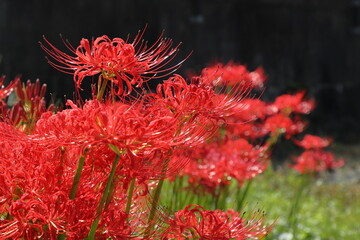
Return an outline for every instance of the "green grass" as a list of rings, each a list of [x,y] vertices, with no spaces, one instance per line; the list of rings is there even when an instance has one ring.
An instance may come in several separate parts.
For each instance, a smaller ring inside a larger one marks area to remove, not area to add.
[[[289,213],[295,201],[298,190],[300,186],[302,177],[292,170],[286,169],[285,168],[275,171],[270,168],[265,173],[253,179],[245,200],[245,206],[239,206],[239,201],[243,195],[244,187],[239,191],[233,183],[226,192],[226,197],[221,197],[217,201],[212,195],[195,195],[188,187],[186,180],[165,183],[162,195],[162,201],[165,206],[168,206],[170,212],[174,212],[189,204],[198,204],[210,210],[232,208],[238,211],[242,211],[257,208],[263,209],[266,213],[268,222],[276,221],[274,229],[270,235],[265,239],[270,240],[281,239],[316,240],[339,240],[360,239],[360,184],[350,184],[328,183],[321,178],[311,178],[310,183],[304,191],[300,198],[298,210],[296,213],[296,228],[295,237],[289,238],[282,238],[289,234],[295,235],[290,225],[289,218]]]

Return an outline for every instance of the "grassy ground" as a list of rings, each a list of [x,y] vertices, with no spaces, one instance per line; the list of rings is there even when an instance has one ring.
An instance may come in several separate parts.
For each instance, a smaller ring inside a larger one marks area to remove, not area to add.
[[[297,216],[297,230],[296,239],[342,240],[353,239],[360,239],[360,231],[359,227],[360,217],[360,184],[329,183],[320,178],[313,179],[307,190],[301,199]],[[258,202],[263,206],[268,215],[268,219],[274,219],[278,217],[275,227],[272,234],[266,239],[293,239],[284,237],[293,234],[289,226],[288,218],[289,210],[295,200],[297,191],[301,181],[300,177],[292,171],[281,170],[276,172],[267,173],[257,178],[252,186],[247,199],[249,203]]]
[[[186,189],[186,181],[178,181],[175,183],[166,183],[164,187],[163,202],[172,212],[185,206],[190,203],[199,204],[210,210],[232,208],[239,210],[243,209],[247,210],[255,208],[262,208],[266,213],[268,222],[276,221],[274,231],[265,239],[272,240],[278,239],[283,240],[297,239],[300,240],[339,240],[360,239],[360,182],[352,181],[339,181],[338,177],[339,172],[331,173],[325,173],[318,177],[310,179],[309,183],[302,193],[296,213],[292,219],[294,221],[289,221],[290,210],[296,200],[298,191],[302,182],[302,177],[292,170],[284,167],[275,171],[270,168],[264,173],[253,180],[246,195],[245,204],[239,204],[244,192],[246,185],[239,192],[235,186],[233,186],[223,192],[223,196],[218,200],[209,195],[199,196]],[[341,170],[339,169],[340,173],[352,170],[354,162],[350,162]]]

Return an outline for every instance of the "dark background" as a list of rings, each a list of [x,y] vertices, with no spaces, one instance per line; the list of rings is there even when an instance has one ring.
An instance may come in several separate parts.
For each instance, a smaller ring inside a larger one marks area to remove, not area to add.
[[[312,133],[332,135],[338,141],[349,143],[360,142],[360,109],[359,105],[360,85],[360,1],[340,0],[227,0],[220,1],[210,0],[153,0],[107,0],[103,1],[83,0],[0,0],[0,73],[6,75],[8,80],[13,79],[17,74],[21,74],[23,80],[40,78],[41,82],[46,82],[55,98],[71,97],[74,89],[71,76],[57,71],[46,63],[45,56],[38,43],[44,34],[51,43],[65,51],[59,33],[76,47],[82,37],[88,38],[97,37],[105,34],[111,37],[134,37],[138,30],[148,25],[145,37],[150,43],[155,41],[165,28],[165,36],[173,38],[175,43],[182,42],[179,59],[183,58],[193,50],[194,52],[181,68],[180,73],[190,68],[196,71],[217,60],[225,62],[233,60],[246,64],[252,70],[261,65],[269,76],[264,98],[270,100],[280,94],[296,89],[305,88],[310,96],[317,100],[317,109],[310,116]]]

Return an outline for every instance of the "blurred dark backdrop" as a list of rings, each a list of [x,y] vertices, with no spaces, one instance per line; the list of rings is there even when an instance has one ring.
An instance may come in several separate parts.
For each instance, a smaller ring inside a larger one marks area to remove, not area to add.
[[[191,69],[198,71],[209,63],[219,60],[225,62],[233,60],[246,64],[252,70],[262,65],[269,76],[264,97],[271,100],[276,96],[289,90],[306,88],[310,96],[314,97],[318,103],[315,111],[310,117],[312,124],[312,133],[333,135],[338,142],[360,142],[360,109],[359,105],[360,85],[360,1],[340,0],[227,0],[223,1],[207,0],[185,0],[181,1],[167,0],[106,0],[102,1],[86,0],[0,0],[0,73],[6,75],[9,80],[22,73],[22,80],[40,78],[41,82],[46,82],[55,98],[63,98],[63,94],[72,97],[73,87],[72,77],[57,71],[46,63],[45,56],[38,43],[44,34],[55,46],[63,46],[59,34],[76,46],[82,37],[89,38],[104,35],[126,38],[128,33],[133,37],[148,24],[145,39],[153,43],[165,28],[165,36],[173,38],[175,43],[183,42],[179,56],[179,60],[194,50],[190,58],[184,63],[182,70]]]

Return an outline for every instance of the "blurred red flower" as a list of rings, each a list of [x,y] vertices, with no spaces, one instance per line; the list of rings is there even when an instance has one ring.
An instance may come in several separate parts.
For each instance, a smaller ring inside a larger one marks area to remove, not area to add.
[[[217,84],[232,86],[236,85],[240,85],[252,88],[263,88],[265,82],[267,78],[265,75],[264,71],[261,67],[252,72],[248,71],[245,65],[237,64],[233,62],[230,62],[225,65],[218,63],[206,68],[202,70],[201,74],[203,78],[208,80],[210,84],[211,83],[215,85],[219,85]]]
[[[293,140],[295,144],[307,150],[310,149],[317,149],[324,148],[330,145],[332,140],[329,138],[321,138],[321,137],[309,134],[306,134],[301,141],[295,139]]]
[[[320,172],[326,170],[330,170],[343,166],[346,160],[342,159],[336,160],[333,153],[328,152],[321,150],[308,150],[304,152],[298,157],[294,158],[295,162],[295,164],[291,167],[293,168],[299,172],[303,174],[306,173],[311,173]]]
[[[282,134],[284,133],[286,138],[290,138],[292,135],[297,134],[303,131],[306,125],[306,123],[300,120],[296,120],[296,118],[294,122],[290,117],[287,117],[282,114],[278,113],[266,119],[264,124],[264,128],[273,134]]]
[[[313,99],[305,100],[304,101],[305,91],[300,91],[302,92],[299,92],[294,95],[286,94],[279,96],[275,99],[275,101],[273,104],[276,108],[284,114],[289,115],[294,112],[294,113],[303,114],[308,114],[313,110],[315,106],[315,102]]]

